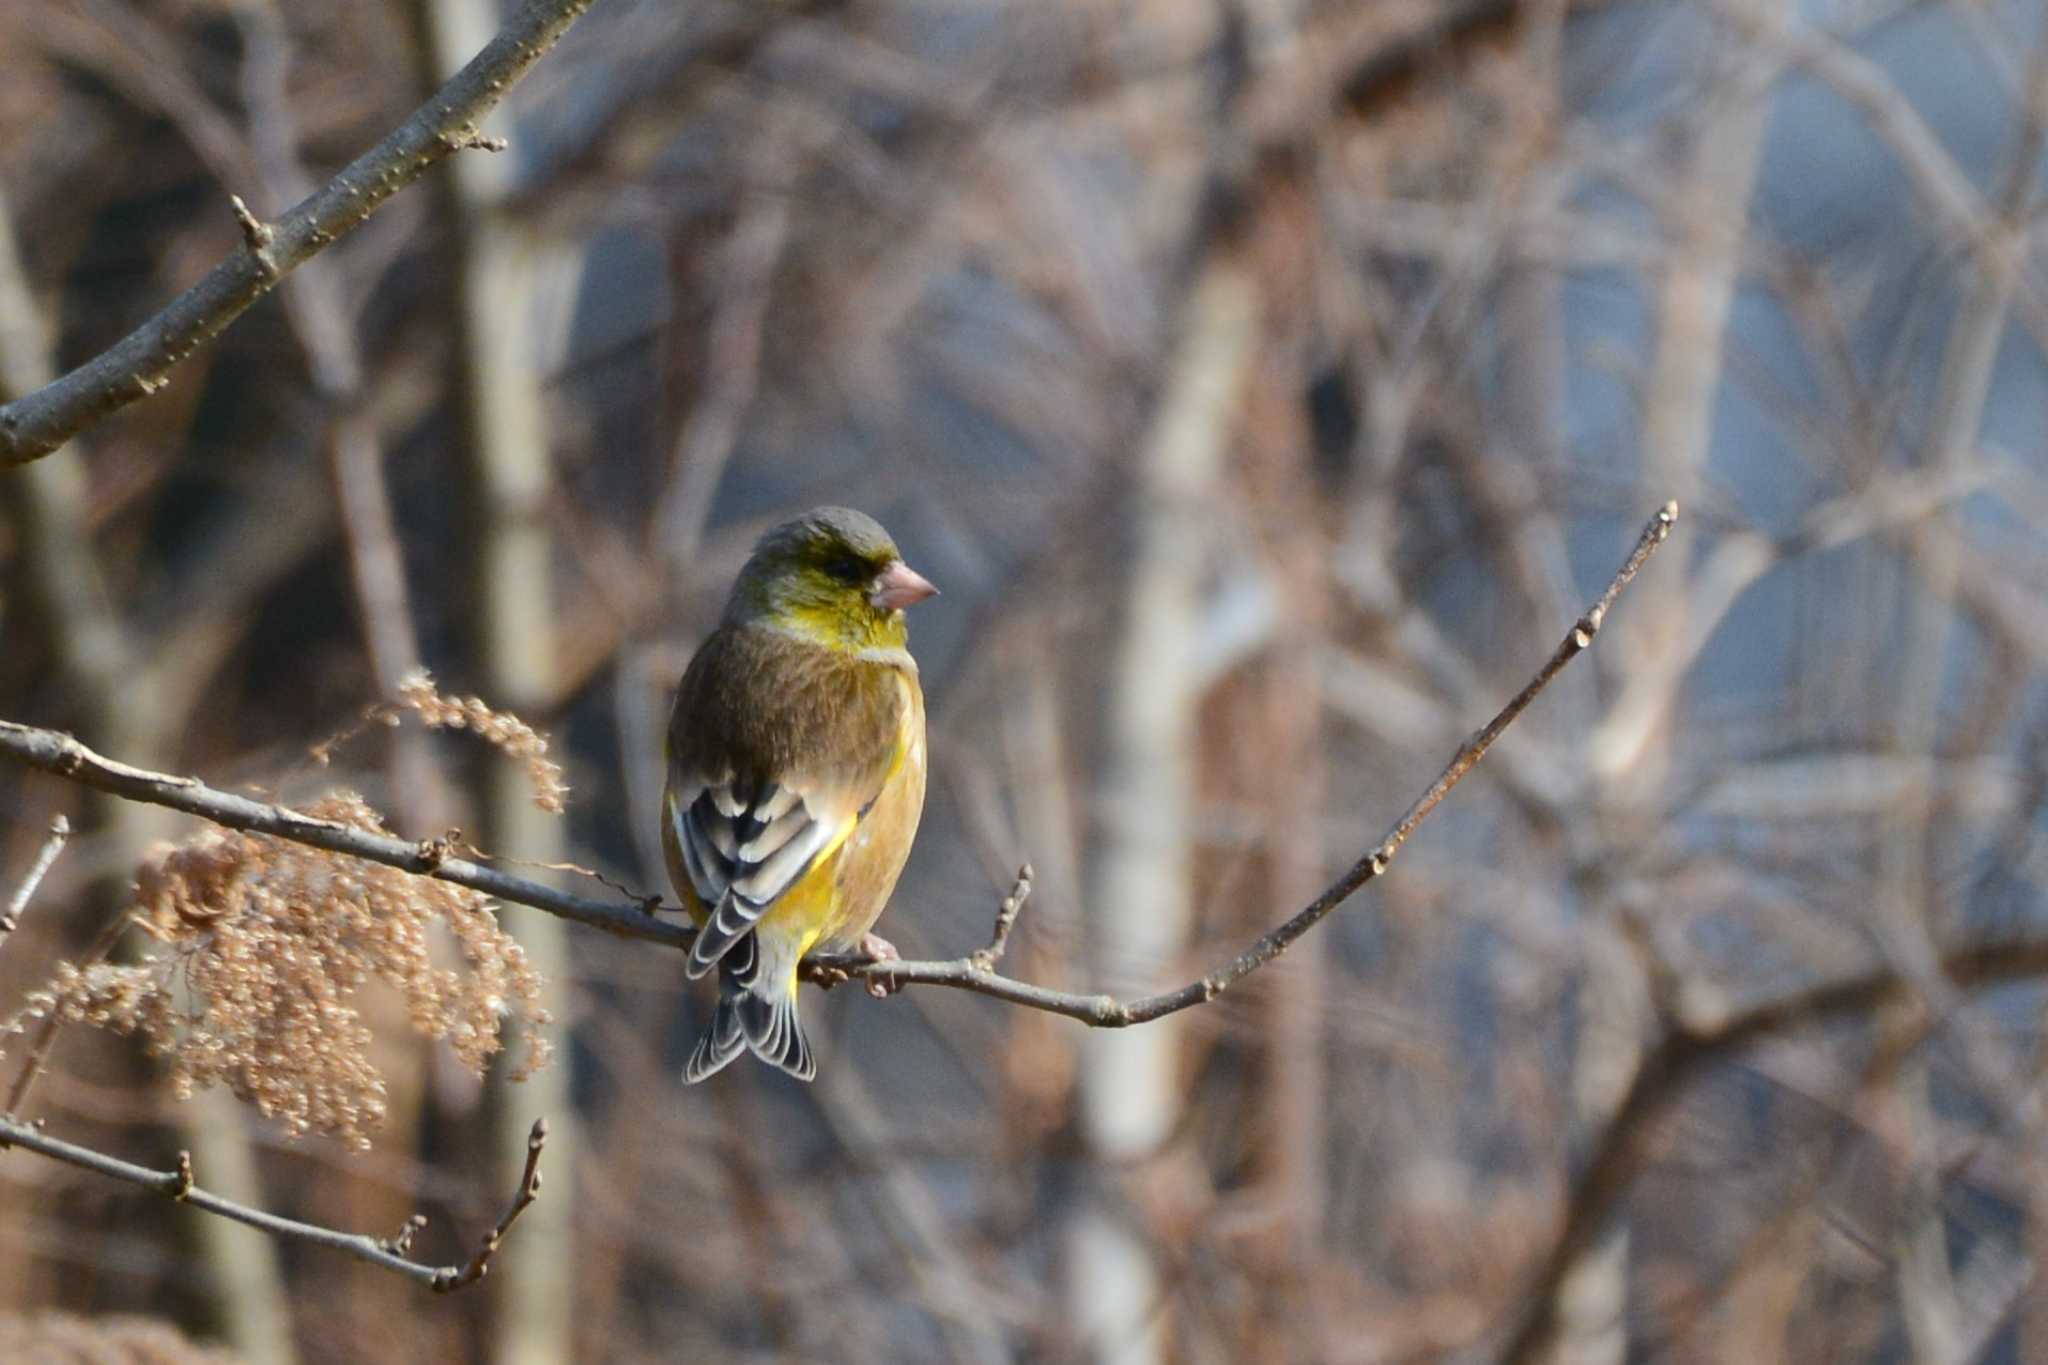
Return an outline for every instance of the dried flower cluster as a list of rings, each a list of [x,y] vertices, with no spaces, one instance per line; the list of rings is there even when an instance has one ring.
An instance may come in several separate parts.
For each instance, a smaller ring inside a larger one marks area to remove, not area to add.
[[[500,1023],[515,1007],[521,1012],[527,1056],[513,1079],[520,1079],[548,1061],[539,976],[491,912],[488,898],[474,890],[258,834],[211,828],[149,860],[138,875],[133,920],[165,949],[133,965],[65,965],[0,1033],[14,1035],[45,1015],[140,1035],[169,1064],[179,1096],[219,1082],[297,1134],[321,1131],[363,1147],[385,1115],[384,1085],[371,1057],[371,1037],[353,997],[366,980],[381,979],[400,993],[419,1032],[447,1041],[463,1062],[480,1073],[501,1046]],[[384,833],[376,812],[354,793],[334,793],[307,809],[310,815]],[[437,966],[436,943],[459,964]]]
[[[398,726],[409,711],[431,728],[465,730],[524,763],[537,807],[552,814],[564,813],[568,789],[560,765],[547,758],[548,738],[509,712],[495,711],[479,697],[455,698],[439,693],[427,671],[418,668],[402,677],[397,686],[399,700],[367,707],[360,722],[312,747],[310,756],[323,767],[331,761],[336,750],[374,725]]]
[[[494,711],[478,697],[454,698],[439,694],[426,670],[415,670],[398,681],[400,704],[418,715],[429,728],[466,729],[509,756],[523,760],[534,792],[534,802],[540,809],[556,814],[563,813],[568,790],[560,766],[546,757],[548,739],[511,713]]]

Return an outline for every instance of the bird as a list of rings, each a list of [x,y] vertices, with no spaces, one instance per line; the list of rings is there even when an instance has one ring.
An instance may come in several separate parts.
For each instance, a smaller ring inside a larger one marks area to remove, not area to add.
[[[718,995],[712,1021],[685,1064],[684,1081],[701,1083],[746,1050],[802,1081],[815,1078],[815,1057],[797,1009],[798,964],[812,952],[859,952],[879,961],[898,957],[895,947],[871,932],[905,865],[922,814],[927,774],[925,709],[917,665],[908,649],[905,610],[939,591],[906,563],[889,533],[871,516],[843,507],[820,507],[763,534],[733,584],[719,623],[697,650],[680,679],[669,726],[661,834],[670,879],[697,928],[684,969],[688,979],[716,972]]]

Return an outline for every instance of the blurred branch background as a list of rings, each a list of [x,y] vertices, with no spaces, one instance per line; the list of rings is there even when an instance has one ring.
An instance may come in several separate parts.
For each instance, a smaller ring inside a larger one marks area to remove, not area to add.
[[[885,930],[911,958],[973,949],[1021,861],[1037,873],[1005,970],[1052,987],[1133,992],[1178,982],[1287,915],[1365,849],[1543,658],[1667,496],[1688,516],[1592,654],[1542,698],[1374,891],[1215,1005],[1119,1034],[945,990],[815,998],[825,1076],[809,1089],[743,1066],[696,1093],[676,1081],[698,1015],[672,951],[507,913],[549,989],[556,1064],[522,1087],[476,1078],[410,1029],[403,999],[366,990],[386,1115],[372,1152],[284,1131],[214,1093],[182,1104],[134,1043],[67,1026],[21,1118],[151,1168],[190,1146],[204,1184],[282,1214],[382,1236],[423,1208],[422,1259],[459,1262],[503,1206],[534,1114],[549,1115],[548,1187],[477,1291],[440,1299],[366,1265],[256,1238],[18,1151],[0,1157],[0,1342],[177,1331],[255,1361],[780,1359],[1192,1361],[2046,1359],[2041,903],[2048,296],[2036,247],[2048,88],[2043,14],[2020,0],[1307,0],[604,2],[522,84],[491,125],[510,150],[462,153],[299,270],[154,394],[0,481],[0,718],[67,728],[105,755],[291,801],[358,788],[397,832],[662,886],[654,822],[668,692],[756,533],[819,501],[872,511],[946,594],[912,621],[934,721],[932,806]],[[0,0],[0,397],[24,394],[120,338],[239,243],[228,194],[272,218],[398,124],[500,18],[481,0],[322,7],[281,0]],[[26,877],[55,814],[77,829],[0,956],[0,1014],[102,935],[147,845],[193,822],[1,767],[0,891]],[[412,726],[370,730],[317,771],[306,754],[420,667],[550,733],[572,789],[568,820],[539,819],[506,759]]]

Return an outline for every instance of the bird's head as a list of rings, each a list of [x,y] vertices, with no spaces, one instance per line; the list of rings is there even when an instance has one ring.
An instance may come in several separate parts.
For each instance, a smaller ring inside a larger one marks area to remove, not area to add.
[[[935,586],[905,564],[891,536],[874,518],[850,509],[825,506],[772,529],[761,538],[736,581],[725,615],[729,621],[768,623],[824,645],[856,651],[872,648],[902,648],[908,639],[903,609],[937,593]]]

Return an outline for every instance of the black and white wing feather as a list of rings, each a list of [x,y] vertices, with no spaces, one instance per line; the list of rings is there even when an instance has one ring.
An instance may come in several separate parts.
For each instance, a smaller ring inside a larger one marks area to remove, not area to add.
[[[822,818],[793,788],[769,782],[751,790],[728,778],[691,791],[672,789],[668,813],[685,870],[700,901],[711,910],[692,947],[685,973],[691,978],[703,976],[740,942],[769,908],[800,879],[844,834],[851,821]]]

